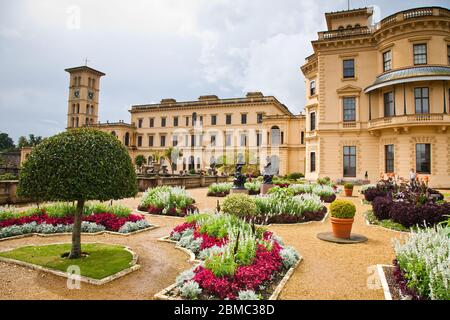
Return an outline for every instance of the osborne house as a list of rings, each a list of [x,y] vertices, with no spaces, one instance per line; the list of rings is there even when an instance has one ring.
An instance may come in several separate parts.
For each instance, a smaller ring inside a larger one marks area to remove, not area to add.
[[[239,153],[247,155],[245,160],[262,168],[268,157],[278,165],[280,175],[301,171],[310,180],[326,176],[338,181],[378,180],[380,176],[393,173],[406,179],[411,168],[421,177],[428,177],[430,186],[441,188],[450,186],[450,10],[439,7],[416,8],[392,14],[374,25],[372,7],[325,13],[327,30],[318,32],[318,37],[311,42],[313,52],[299,69],[305,77],[306,93],[304,111],[300,114],[294,114],[274,96],[266,96],[260,92],[248,92],[245,97],[221,99],[215,95],[200,96],[196,101],[177,101],[171,98],[164,98],[157,104],[132,105],[130,109],[131,119],[126,121],[100,123],[98,119],[99,107],[100,80],[105,74],[87,66],[65,69],[70,75],[70,90],[68,104],[67,128],[90,126],[113,134],[127,147],[132,158],[141,155],[148,161],[154,161],[155,154],[161,153],[171,147],[177,147],[183,154],[173,164],[174,171],[203,170],[226,159],[231,162]]]

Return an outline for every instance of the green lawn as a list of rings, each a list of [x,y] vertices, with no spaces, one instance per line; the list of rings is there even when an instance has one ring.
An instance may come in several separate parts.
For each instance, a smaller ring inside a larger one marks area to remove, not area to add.
[[[82,274],[80,275],[96,279],[101,279],[118,272],[129,267],[132,260],[132,254],[125,250],[123,246],[103,244],[82,244],[82,251],[89,255],[80,259],[74,259],[62,258],[61,255],[70,251],[71,244],[53,244],[55,245],[35,246],[30,246],[18,248],[11,251],[0,253],[1,257],[9,258],[26,262],[61,271],[66,272],[68,267],[72,265],[78,265]]]

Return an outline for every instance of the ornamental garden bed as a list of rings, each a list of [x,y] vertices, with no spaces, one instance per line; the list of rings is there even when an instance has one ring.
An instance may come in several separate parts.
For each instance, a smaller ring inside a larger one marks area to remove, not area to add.
[[[311,184],[291,184],[288,188],[294,192],[294,195],[309,194],[314,194],[319,196],[322,201],[326,203],[330,203],[337,199],[337,195],[335,194],[340,193],[338,189],[331,186],[332,185],[313,183]]]
[[[431,300],[450,300],[450,236],[450,219],[446,226],[440,225],[434,227],[416,230],[411,232],[411,234],[402,240],[395,239],[394,244],[395,258],[392,266],[382,266],[378,268],[386,299]]]
[[[372,206],[372,211],[367,213],[367,220],[372,224],[380,225],[387,228],[402,231],[407,231],[413,227],[431,227],[445,220],[446,216],[450,215],[450,203],[443,200],[443,196],[435,190],[429,188],[424,184],[411,185],[402,183],[398,184],[394,181],[380,181],[377,185],[366,188],[361,192],[364,194],[365,200],[370,202]]]
[[[175,241],[178,246],[192,252],[201,262],[192,268],[180,274],[174,284],[154,296],[159,299],[227,299],[252,300],[276,298],[289,277],[301,259],[297,252],[291,247],[285,247],[280,239],[263,228],[249,223],[229,214],[195,214],[187,217],[186,222],[174,228],[170,236],[170,240]]]
[[[320,221],[324,219],[328,210],[318,195],[305,193],[295,196],[293,191],[289,188],[272,187],[267,195],[251,197],[240,194],[234,194],[227,197],[223,202],[221,206],[222,212],[228,214],[235,215],[247,221],[263,225],[275,223],[286,224],[303,223],[313,221]]]
[[[230,191],[233,185],[232,183],[225,182],[223,183],[216,183],[212,184],[208,187],[207,196],[220,197],[224,197],[231,193],[230,192]]]
[[[0,209],[0,240],[36,235],[43,236],[48,236],[54,234],[64,234],[72,232],[75,208],[74,204],[64,203],[58,203],[38,208],[32,208],[22,212],[18,212],[8,209]],[[86,205],[82,219],[81,229],[82,233],[93,234],[109,233],[113,234],[128,235],[152,229],[156,227],[148,223],[143,215],[139,214],[131,213],[131,209],[117,205],[113,206],[109,206],[99,203]]]
[[[184,217],[190,213],[198,211],[197,207],[195,205],[195,201],[187,192],[183,187],[175,187],[163,186],[149,189],[143,194],[141,202],[138,207],[138,211],[156,215]]]
[[[0,261],[7,263],[21,265],[33,269],[50,273],[58,276],[75,279],[73,273],[69,272],[75,265],[81,274],[77,277],[80,281],[96,285],[102,285],[139,269],[138,257],[130,248],[118,245],[114,245],[101,243],[88,243],[82,244],[82,252],[86,252],[81,259],[69,259],[63,256],[71,249],[71,244],[63,243],[49,245],[29,246],[18,248],[11,250],[0,252]]]

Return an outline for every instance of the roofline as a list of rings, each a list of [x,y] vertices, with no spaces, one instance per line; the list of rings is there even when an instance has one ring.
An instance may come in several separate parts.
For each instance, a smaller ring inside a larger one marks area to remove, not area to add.
[[[374,85],[372,85],[364,89],[364,93],[368,93],[377,89],[391,85],[403,83],[408,83],[422,81],[432,81],[445,80],[449,81],[450,80],[450,76],[440,75],[439,76],[433,75],[424,75],[420,76],[414,76],[392,80],[388,80]]]
[[[359,12],[361,15],[365,14],[370,17],[373,13],[373,7],[369,6],[370,7],[365,7],[347,10],[343,10],[339,11],[325,13],[325,16],[328,30],[330,31],[331,29],[331,23],[330,19],[334,16],[336,16],[348,14],[355,14]]]
[[[287,114],[292,115],[293,114],[286,105],[282,104],[276,97],[272,96],[264,96],[260,97],[255,97],[233,98],[229,98],[214,100],[205,100],[187,101],[171,103],[164,104],[160,103],[150,104],[132,105],[130,110],[130,112],[147,110],[168,109],[188,107],[214,107],[222,105],[234,103],[237,104],[255,103],[262,102],[273,102],[286,112]]]
[[[79,67],[74,67],[65,69],[66,72],[71,73],[79,71],[83,71],[87,70],[92,72],[100,76],[105,76],[105,73],[102,72],[87,66],[77,66]]]

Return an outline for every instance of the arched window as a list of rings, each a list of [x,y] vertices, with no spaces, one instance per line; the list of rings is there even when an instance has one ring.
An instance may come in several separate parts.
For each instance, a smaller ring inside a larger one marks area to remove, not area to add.
[[[94,109],[95,111],[94,106],[95,105],[91,105],[91,114],[94,115],[95,114]]]
[[[195,169],[195,160],[194,156],[190,156],[189,159],[189,167],[188,165],[189,170],[191,170]]]
[[[115,131],[112,131],[111,134],[116,137],[117,137],[117,135]]]
[[[275,146],[280,144],[280,130],[278,126],[273,126],[271,129],[271,145],[275,145]]]
[[[76,104],[72,104],[72,113],[74,114],[76,110],[75,105]]]
[[[355,24],[355,28],[358,28],[362,26],[359,24]]]
[[[350,29],[352,28],[352,25],[346,25],[348,26],[345,28]]]
[[[90,120],[90,124],[93,124],[94,123],[94,119],[92,117]]]
[[[126,132],[125,136],[124,141],[125,146],[129,146],[130,140],[130,136],[129,132]]]
[[[75,123],[75,119],[73,116],[71,119],[71,127],[74,127]]]
[[[86,118],[85,120],[85,124],[88,125],[89,123],[89,118]]]
[[[197,114],[195,111],[192,115],[192,126],[195,126],[197,121]]]
[[[80,113],[80,106],[78,102],[77,105],[77,113]]]
[[[75,120],[76,124],[76,127],[79,127],[79,119],[80,118],[76,117],[76,122]]]
[[[339,25],[338,30],[343,30],[344,28],[344,26],[340,26]]]

